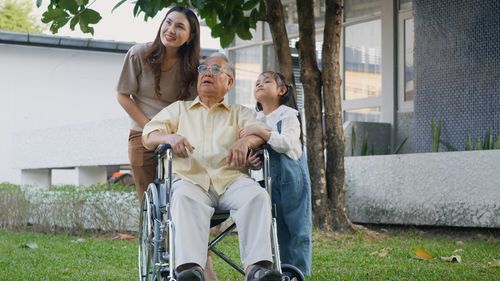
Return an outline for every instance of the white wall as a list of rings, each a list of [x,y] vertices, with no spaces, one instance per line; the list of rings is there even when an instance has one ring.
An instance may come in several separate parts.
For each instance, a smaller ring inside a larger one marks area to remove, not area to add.
[[[6,182],[20,183],[20,170],[12,167],[15,159],[19,154],[15,149],[25,149],[21,147],[15,148],[14,142],[38,146],[26,139],[16,140],[14,136],[29,138],[30,132],[48,128],[59,128],[76,124],[86,127],[85,123],[94,123],[103,120],[126,119],[126,114],[116,102],[115,86],[125,54],[106,52],[4,44],[0,44],[0,120],[3,126],[0,132],[0,182]],[[119,138],[126,137],[126,130]],[[124,157],[128,151],[123,151]],[[35,149],[44,149],[42,146]],[[86,152],[83,147],[82,153]]]

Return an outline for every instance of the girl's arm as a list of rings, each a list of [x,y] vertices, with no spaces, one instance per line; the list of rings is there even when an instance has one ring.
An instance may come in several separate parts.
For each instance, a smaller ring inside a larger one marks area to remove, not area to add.
[[[271,131],[268,129],[258,125],[249,125],[244,127],[244,128],[240,130],[240,137],[244,137],[248,136],[255,135],[261,138],[266,142],[268,141],[271,136]]]
[[[286,153],[295,148],[301,145],[300,140],[300,133],[301,131],[299,122],[297,116],[293,115],[289,115],[281,120],[281,133],[274,130],[270,133],[270,137],[267,141],[270,146],[277,152],[282,153]]]

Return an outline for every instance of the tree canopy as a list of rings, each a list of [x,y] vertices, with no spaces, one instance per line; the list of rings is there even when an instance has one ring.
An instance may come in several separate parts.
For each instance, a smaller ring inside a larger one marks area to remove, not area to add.
[[[0,29],[5,30],[11,31],[26,32],[36,32],[40,33],[46,28],[39,23],[39,19],[32,15],[33,9],[33,3],[29,0],[5,0],[0,2]]]
[[[220,43],[222,47],[227,47],[234,39],[236,35],[244,40],[252,39],[251,28],[255,29],[257,21],[262,20],[262,16],[264,12],[264,4],[263,0],[228,0],[224,1],[216,0],[197,0],[193,1],[187,0],[138,0],[134,2],[133,16],[138,16],[142,13],[145,20],[155,17],[157,13],[170,6],[175,5],[194,8],[210,29],[212,37],[220,39]],[[98,23],[102,18],[99,12],[91,8],[94,1],[84,0],[50,0],[46,10],[42,16],[43,23],[50,23],[50,29],[52,33],[57,33],[59,29],[68,24],[73,31],[78,24],[83,33],[87,33],[94,34],[94,25]],[[113,9],[114,10],[124,4],[127,0],[116,0],[117,2]],[[37,8],[42,5],[43,0],[36,0]]]

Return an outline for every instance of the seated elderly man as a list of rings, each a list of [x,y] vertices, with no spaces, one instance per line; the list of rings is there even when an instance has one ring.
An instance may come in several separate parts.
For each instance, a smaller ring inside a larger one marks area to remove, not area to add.
[[[255,136],[239,138],[239,130],[250,124],[264,125],[255,120],[253,110],[239,105],[230,105],[223,100],[232,85],[234,72],[226,56],[217,52],[205,60],[198,68],[198,97],[193,101],[177,101],[161,111],[143,128],[143,142],[147,149],[153,149],[163,143],[171,144],[174,153],[173,168],[174,176],[172,190],[172,219],[175,226],[175,256],[177,280],[203,280],[203,267],[206,263],[210,224],[210,220],[215,208],[229,210],[238,228],[241,259],[246,269],[246,280],[281,280],[280,272],[271,269],[272,261],[270,232],[271,218],[271,206],[270,199],[266,191],[247,175],[245,166],[248,150],[264,144],[263,140]]]

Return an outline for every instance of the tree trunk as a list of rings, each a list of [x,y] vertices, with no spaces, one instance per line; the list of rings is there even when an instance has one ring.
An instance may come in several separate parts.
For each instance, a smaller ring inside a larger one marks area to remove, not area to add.
[[[324,229],[332,229],[330,222],[331,211],[327,195],[325,176],[323,132],[322,117],[321,76],[317,63],[315,45],[315,26],[313,8],[313,1],[301,0],[297,0],[297,5],[299,28],[299,34],[300,40],[297,45],[299,53],[299,58],[301,70],[301,80],[303,85],[305,102],[305,108],[307,144],[307,152],[308,162],[312,187],[312,196],[313,220],[314,224]]]
[[[340,44],[340,39],[342,24],[342,15],[343,5],[342,0],[326,0],[324,38],[322,52],[323,95],[324,99],[325,121],[327,159],[326,166],[327,204],[332,211],[331,216],[325,219],[331,220],[334,229],[339,230],[352,230],[351,224],[346,214],[344,195],[345,195],[344,182],[345,171],[344,168],[344,138],[342,116],[340,88],[341,84],[339,64]]]
[[[278,71],[284,75],[287,81],[291,83],[295,86],[295,82],[293,76],[293,67],[290,47],[289,46],[289,40],[286,29],[282,5],[280,0],[266,0],[265,3],[266,10],[266,14],[265,19],[269,24],[273,42],[273,44],[278,62],[279,67]]]

